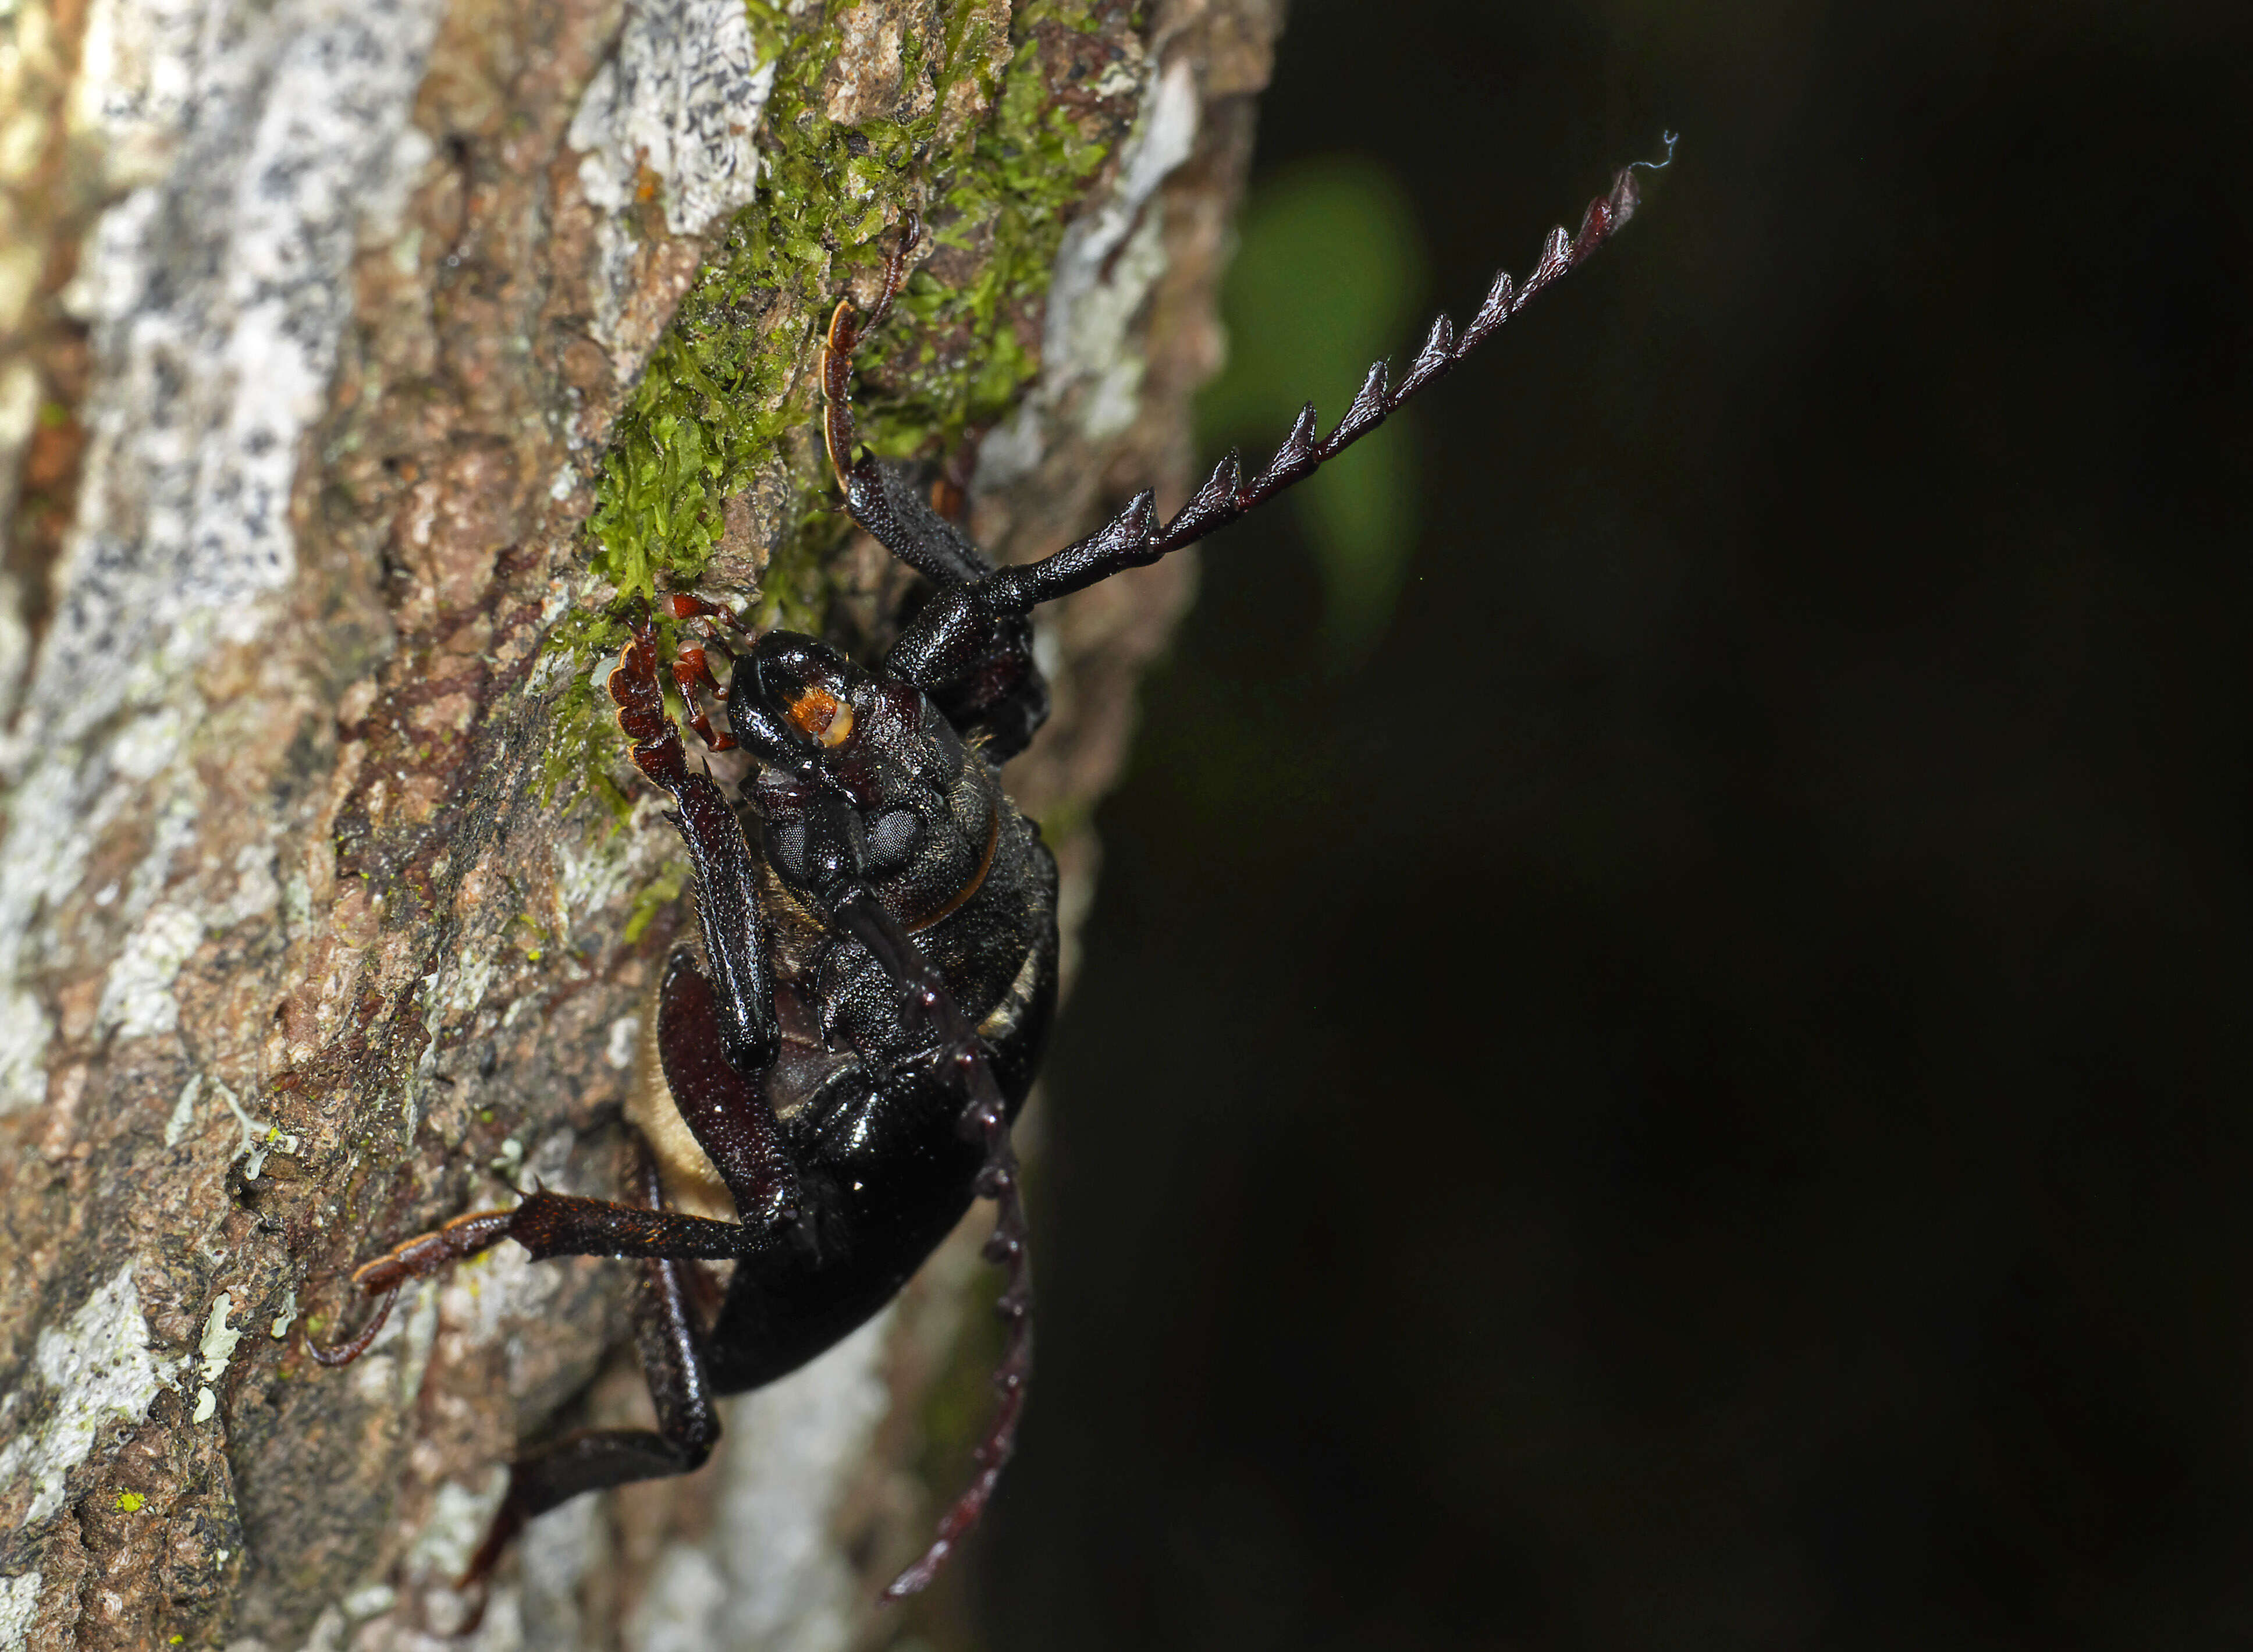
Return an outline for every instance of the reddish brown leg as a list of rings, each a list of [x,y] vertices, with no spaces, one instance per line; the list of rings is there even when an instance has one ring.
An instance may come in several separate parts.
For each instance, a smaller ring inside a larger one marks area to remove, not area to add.
[[[884,283],[876,306],[864,322],[857,319],[850,299],[842,299],[834,312],[823,346],[824,432],[827,454],[840,490],[847,491],[855,442],[849,394],[853,358],[860,341],[883,324],[908,275],[907,261],[921,229],[919,218],[912,210],[903,223],[900,239],[888,259]]]
[[[623,730],[633,742],[633,761],[645,777],[672,795],[677,806],[674,819],[696,872],[697,912],[712,983],[722,1006],[721,1035],[729,1062],[743,1075],[764,1073],[781,1048],[767,950],[767,924],[759,904],[758,868],[733,806],[708,776],[688,771],[682,739],[665,708],[659,678],[659,652],[656,624],[639,625],[608,681]],[[685,599],[674,597],[676,615]]]
[[[729,610],[689,593],[674,593],[659,599],[666,612],[677,621],[686,621],[694,618],[716,618],[748,640],[755,640],[754,634],[747,624]]]
[[[512,1209],[467,1214],[431,1232],[416,1237],[356,1271],[352,1281],[368,1295],[382,1298],[369,1323],[345,1343],[324,1346],[307,1338],[308,1349],[318,1363],[330,1366],[347,1365],[367,1351],[405,1284],[436,1274],[506,1238],[513,1238],[539,1260],[562,1255],[721,1259],[736,1258],[765,1244],[767,1235],[739,1225],[644,1206],[626,1205],[537,1190]]]
[[[439,1230],[412,1238],[389,1253],[362,1265],[352,1276],[352,1282],[368,1295],[381,1297],[367,1324],[345,1342],[324,1346],[306,1336],[306,1347],[317,1362],[330,1368],[349,1364],[365,1353],[384,1325],[401,1288],[407,1282],[435,1274],[508,1237],[516,1211],[489,1211],[459,1216]]]
[[[690,644],[679,649],[670,667],[688,713],[688,722],[712,751],[732,750],[737,744],[731,733],[715,733],[709,714],[699,700],[700,690],[709,693],[724,705],[726,695],[710,669],[703,646]]]
[[[713,751],[734,749],[737,742],[730,733],[715,733],[709,714],[700,701],[701,694],[724,706],[728,698],[727,688],[711,667],[703,643],[684,642],[669,666],[688,713],[688,722]],[[755,639],[750,627],[732,611],[690,594],[675,593],[659,599],[661,609],[678,623],[701,618],[718,620],[748,642]]]

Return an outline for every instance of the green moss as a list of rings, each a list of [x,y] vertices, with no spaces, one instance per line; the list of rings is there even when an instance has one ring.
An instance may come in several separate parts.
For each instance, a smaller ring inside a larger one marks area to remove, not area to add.
[[[791,21],[780,0],[745,0],[756,38],[778,66],[763,129],[760,197],[739,214],[685,299],[613,430],[588,527],[589,567],[619,591],[611,611],[567,617],[547,645],[572,655],[574,681],[558,706],[544,777],[548,796],[566,784],[589,786],[620,813],[627,802],[612,776],[621,751],[610,704],[588,680],[595,658],[624,645],[626,617],[657,589],[692,588],[701,576],[721,534],[722,503],[785,454],[785,443],[817,414],[818,330],[853,273],[876,266],[892,245],[883,204],[922,197],[938,240],[980,256],[976,275],[952,289],[917,272],[890,327],[868,347],[870,378],[856,401],[864,441],[875,451],[898,456],[953,443],[966,428],[1003,418],[1036,369],[1036,316],[1070,208],[1082,194],[1107,150],[1052,102],[1033,29],[1045,20],[1086,31],[1098,26],[1092,5],[1041,0],[1015,8],[1008,64],[995,78],[987,25],[970,0],[955,0],[938,39],[910,39],[901,83],[910,87],[927,66],[938,95],[915,120],[872,119],[847,128],[826,117],[820,92],[841,39],[834,20]],[[825,568],[848,526],[828,505],[827,484],[812,444],[800,444],[790,531],[764,577],[761,623],[820,631],[832,596]],[[990,112],[966,132],[943,131],[949,91],[975,75]]]
[[[621,620],[606,611],[582,610],[565,614],[550,631],[545,647],[568,659],[573,678],[557,701],[540,786],[542,802],[550,801],[562,789],[584,787],[606,805],[615,823],[623,823],[631,812],[631,799],[611,772],[621,750],[621,739],[610,698],[597,690],[592,680],[593,661],[624,646],[624,629]]]
[[[680,898],[687,887],[690,869],[685,861],[676,861],[669,863],[662,874],[637,894],[623,931],[624,943],[629,946],[638,941],[659,911]]]

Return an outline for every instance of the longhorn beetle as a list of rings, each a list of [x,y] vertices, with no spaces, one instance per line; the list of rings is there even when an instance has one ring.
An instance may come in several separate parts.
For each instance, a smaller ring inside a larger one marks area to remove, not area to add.
[[[402,1286],[509,1238],[539,1258],[590,1254],[642,1262],[634,1322],[658,1428],[579,1432],[521,1459],[464,1585],[485,1575],[526,1520],[585,1491],[691,1471],[708,1458],[720,1432],[715,1399],[771,1383],[835,1343],[888,1303],[978,1196],[998,1207],[986,1258],[1008,1268],[998,1310],[1008,1328],[996,1414],[975,1454],[980,1469],[922,1556],[886,1589],[896,1599],[922,1589],[980,1515],[1012,1451],[1029,1372],[1031,1284],[1011,1126],[1032,1084],[1056,1004],[1057,868],[1037,830],[1002,792],[998,769],[1024,749],[1050,710],[1030,623],[1036,607],[1189,545],[1242,516],[1367,434],[1624,226],[1639,204],[1636,168],[1623,168],[1573,235],[1554,228],[1523,286],[1501,274],[1460,339],[1442,315],[1397,387],[1377,363],[1336,428],[1321,438],[1308,402],[1269,464],[1247,483],[1232,452],[1171,519],[1161,524],[1148,490],[1087,538],[1032,564],[998,567],[927,502],[909,465],[857,454],[849,391],[854,351],[900,292],[917,227],[910,218],[866,322],[841,301],[823,340],[824,443],[848,514],[935,589],[875,667],[861,666],[817,638],[778,630],[754,638],[730,612],[687,593],[660,598],[662,617],[707,628],[666,659],[659,617],[644,608],[608,684],[637,769],[670,798],[694,872],[701,949],[677,948],[666,966],[651,1018],[658,1060],[631,1112],[642,1141],[634,1203],[532,1192],[512,1209],[465,1215],[359,1267],[352,1281],[379,1304],[360,1332],[313,1356],[338,1366],[367,1349]],[[757,763],[747,796],[735,803],[688,756],[664,701],[659,670],[670,669],[698,736],[715,751],[741,746]],[[690,1264],[734,1263],[715,1321],[698,1311]],[[724,687],[709,663],[717,627],[731,628],[736,658]],[[726,708],[729,728],[715,729],[706,696]]]

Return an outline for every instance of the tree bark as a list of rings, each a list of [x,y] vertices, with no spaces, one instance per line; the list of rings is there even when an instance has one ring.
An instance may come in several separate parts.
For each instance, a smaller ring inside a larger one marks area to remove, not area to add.
[[[643,1000],[680,921],[679,848],[589,689],[609,603],[651,570],[868,647],[882,641],[904,582],[878,547],[836,531],[811,429],[819,326],[923,208],[922,280],[863,363],[875,439],[894,452],[979,443],[974,530],[1005,558],[1050,550],[1136,486],[1186,492],[1186,398],[1218,358],[1212,292],[1280,0],[860,0],[855,5],[688,0],[18,0],[0,56],[0,497],[12,498],[0,596],[0,1647],[401,1648],[438,1644],[464,1617],[450,1584],[496,1502],[520,1436],[647,1412],[624,1335],[625,1269],[594,1259],[531,1265],[511,1245],[408,1297],[370,1355],[345,1371],[315,1366],[302,1335],[353,1316],[343,1276],[365,1257],[524,1182],[610,1191]],[[720,1460],[699,1475],[580,1501],[536,1523],[492,1589],[477,1645],[834,1648],[896,1635],[874,1596],[959,1482],[987,1399],[976,1372],[949,1374],[957,1324],[978,1324],[977,1213],[890,1313],[798,1376],[730,1405]],[[1190,570],[1174,561],[1088,590],[1046,618],[1057,714],[1008,779],[1060,853],[1069,921],[1094,875],[1088,812],[1123,756],[1133,681],[1186,599]]]

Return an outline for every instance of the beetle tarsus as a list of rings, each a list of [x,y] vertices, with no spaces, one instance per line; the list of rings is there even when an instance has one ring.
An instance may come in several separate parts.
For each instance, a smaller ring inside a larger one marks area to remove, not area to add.
[[[351,1282],[369,1296],[380,1296],[373,1313],[359,1330],[344,1342],[323,1345],[306,1332],[305,1346],[317,1363],[334,1368],[350,1364],[366,1353],[385,1324],[405,1284],[435,1274],[508,1237],[515,1210],[473,1213],[454,1219],[437,1230],[416,1237],[355,1270]]]
[[[394,1294],[407,1281],[432,1276],[509,1237],[518,1212],[513,1209],[471,1213],[455,1218],[438,1229],[408,1240],[388,1254],[364,1265],[353,1274],[353,1282],[370,1293],[382,1290]]]
[[[304,1347],[317,1363],[326,1367],[336,1368],[350,1364],[365,1354],[386,1323],[396,1300],[399,1287],[394,1286],[384,1293],[366,1321],[358,1332],[342,1343],[324,1344],[317,1340],[309,1326],[304,1333]]]

